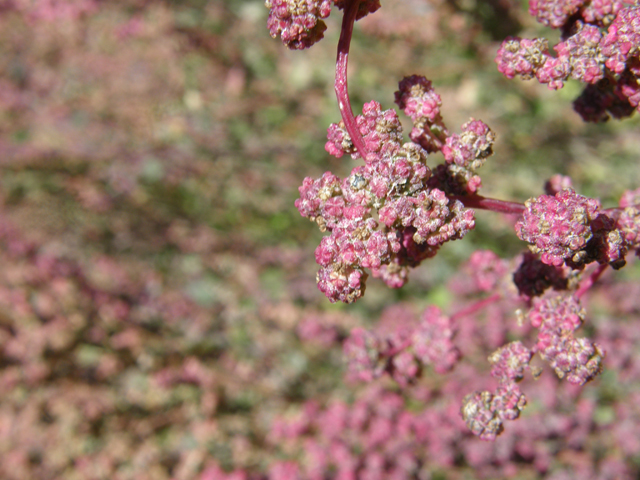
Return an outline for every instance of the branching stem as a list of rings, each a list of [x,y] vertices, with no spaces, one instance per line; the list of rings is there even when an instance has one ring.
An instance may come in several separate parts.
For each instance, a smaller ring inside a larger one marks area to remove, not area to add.
[[[521,203],[488,198],[478,195],[471,195],[467,196],[452,196],[449,198],[459,200],[463,203],[465,207],[492,211],[495,212],[507,214],[514,214],[521,215],[525,210],[525,205]]]
[[[607,264],[603,264],[598,266],[598,268],[592,272],[590,276],[584,281],[582,283],[576,292],[575,297],[579,299],[590,289],[605,271],[609,265]]]
[[[353,29],[357,13],[360,0],[345,0],[345,4],[340,37],[337,50],[337,54],[335,78],[335,91],[342,119],[355,148],[359,152],[363,159],[366,159],[369,152],[367,151],[364,140],[358,128],[352,109],[348,91],[347,72],[348,58]]]
[[[495,302],[501,299],[502,295],[499,293],[494,293],[494,294],[484,299],[474,303],[454,313],[450,317],[452,321],[458,320],[463,317],[470,315],[480,310],[486,306]]]
[[[401,344],[385,352],[384,356],[388,358],[392,357],[396,355],[406,349],[412,345],[413,345],[413,341],[411,338],[407,339]]]
[[[353,29],[359,6],[361,0],[345,0],[345,4],[340,37],[338,44],[335,74],[335,91],[342,119],[355,148],[365,160],[370,152],[368,152],[363,138],[358,128],[356,120],[352,110],[348,89],[347,66]],[[459,200],[467,207],[488,210],[500,213],[515,214],[522,214],[525,208],[523,204],[487,198],[477,195],[457,196],[451,197]]]

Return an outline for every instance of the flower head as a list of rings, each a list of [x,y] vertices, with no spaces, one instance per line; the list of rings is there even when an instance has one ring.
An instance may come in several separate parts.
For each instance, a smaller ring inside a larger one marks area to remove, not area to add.
[[[274,38],[279,36],[284,44],[291,49],[306,49],[323,38],[326,24],[321,20],[329,16],[332,4],[331,0],[266,0],[265,5],[270,9],[267,24],[270,34]]]
[[[541,259],[545,264],[559,266],[564,263],[579,268],[586,263],[594,260],[587,251],[587,245],[594,235],[594,229],[597,230],[600,226],[596,220],[600,215],[600,203],[596,200],[579,195],[571,189],[565,189],[553,196],[545,195],[525,201],[526,209],[521,220],[515,226],[516,232],[519,238],[529,243],[531,252],[541,254]]]

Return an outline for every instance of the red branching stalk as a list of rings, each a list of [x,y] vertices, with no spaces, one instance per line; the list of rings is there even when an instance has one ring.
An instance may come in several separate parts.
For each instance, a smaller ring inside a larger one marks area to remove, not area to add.
[[[607,268],[610,265],[606,264],[598,265],[598,268],[592,272],[590,276],[582,283],[576,292],[574,296],[579,299],[594,285]]]
[[[337,49],[337,54],[335,80],[335,90],[341,115],[347,131],[352,141],[355,148],[365,160],[368,154],[363,138],[359,131],[352,109],[348,91],[347,70],[350,45],[353,29],[360,0],[345,0],[345,5],[340,37]]]
[[[392,357],[405,350],[413,345],[413,339],[411,338],[407,338],[403,343],[388,350],[384,352],[384,356],[388,357]]]
[[[465,207],[492,211],[495,212],[507,214],[515,214],[519,215],[523,213],[526,207],[521,203],[488,198],[478,195],[469,195],[467,196],[451,196],[450,198],[461,201]]]
[[[475,313],[482,309],[486,306],[496,302],[502,298],[502,295],[499,293],[495,293],[490,296],[486,298],[472,304],[456,312],[450,316],[451,320],[455,321],[461,318]]]

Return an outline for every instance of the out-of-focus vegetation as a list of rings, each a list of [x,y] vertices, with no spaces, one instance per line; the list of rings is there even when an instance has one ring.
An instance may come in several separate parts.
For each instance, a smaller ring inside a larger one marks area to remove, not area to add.
[[[325,39],[308,52],[289,52],[269,36],[265,26],[267,12],[260,0],[4,2],[0,9],[0,477],[8,479],[196,479],[212,465],[265,473],[273,461],[289,458],[267,441],[273,420],[310,398],[322,402],[353,399],[355,388],[344,384],[340,347],[303,343],[297,326],[313,317],[341,331],[374,322],[383,308],[401,300],[447,307],[452,301],[443,283],[476,248],[489,248],[507,257],[523,249],[508,222],[490,213],[479,213],[477,230],[415,271],[407,288],[395,292],[372,279],[366,297],[356,306],[330,305],[316,288],[313,250],[320,239],[316,227],[300,217],[293,205],[301,179],[330,170],[342,175],[353,167],[353,160],[331,158],[323,150],[327,125],[339,119],[332,84],[339,15],[332,16]],[[585,125],[570,107],[578,86],[550,93],[538,84],[504,80],[492,62],[499,43],[508,33],[535,34],[539,28],[520,4],[511,1],[385,0],[379,12],[357,24],[352,50],[350,85],[356,110],[373,98],[390,109],[398,80],[413,72],[431,78],[442,98],[447,125],[460,125],[472,117],[483,119],[498,135],[495,154],[484,169],[484,195],[522,201],[541,192],[544,181],[554,173],[570,174],[579,192],[601,198],[605,206],[613,206],[623,191],[640,185],[638,118],[601,125]]]

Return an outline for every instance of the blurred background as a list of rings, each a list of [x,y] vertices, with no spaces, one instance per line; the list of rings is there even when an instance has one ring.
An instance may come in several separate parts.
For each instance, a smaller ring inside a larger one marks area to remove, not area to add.
[[[215,479],[237,468],[258,476],[277,460],[296,457],[268,441],[273,420],[312,399],[321,402],[353,399],[357,388],[344,383],[340,339],[351,327],[373,325],[386,306],[409,301],[418,310],[430,304],[454,308],[446,282],[474,250],[487,247],[506,259],[523,250],[506,219],[480,211],[476,230],[415,270],[407,287],[397,292],[370,278],[365,298],[354,306],[331,305],[316,288],[313,252],[321,237],[315,225],[300,217],[293,204],[304,176],[316,177],[329,170],[342,177],[358,162],[330,157],[323,149],[328,124],[339,120],[332,84],[340,15],[334,8],[324,40],[306,52],[291,52],[267,34],[267,10],[260,0],[3,0],[0,7],[0,477],[7,479]],[[554,172],[571,176],[579,193],[601,198],[604,206],[615,206],[623,191],[640,185],[638,118],[597,125],[584,124],[570,106],[582,87],[572,82],[556,93],[536,83],[503,79],[492,61],[500,41],[509,35],[558,37],[526,15],[526,4],[513,0],[383,0],[382,10],[356,24],[350,66],[350,89],[356,112],[372,98],[391,109],[398,81],[405,75],[422,74],[432,80],[442,97],[445,122],[453,132],[471,117],[484,120],[497,134],[496,152],[483,169],[483,195],[519,201],[541,194],[544,183]],[[637,278],[632,268],[620,273],[632,286]],[[304,342],[325,334],[325,343]],[[475,478],[451,474],[433,478]],[[443,161],[433,154],[431,166]]]

